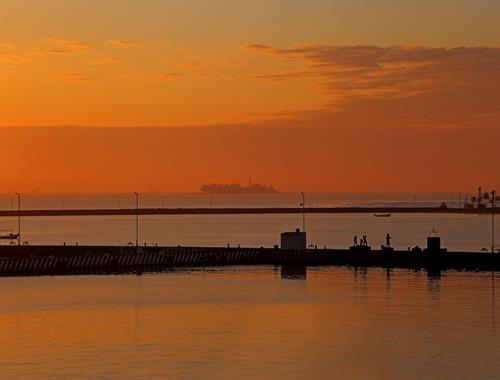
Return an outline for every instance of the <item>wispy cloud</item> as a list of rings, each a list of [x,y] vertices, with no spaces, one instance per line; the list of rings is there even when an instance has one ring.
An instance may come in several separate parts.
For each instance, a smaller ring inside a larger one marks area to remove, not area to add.
[[[197,60],[197,59],[193,60],[179,61],[167,59],[162,59],[161,62],[166,65],[172,67],[176,67],[184,69],[193,69],[197,68],[204,67],[206,63],[201,60]]]
[[[77,40],[59,39],[48,38],[44,41],[52,47],[46,49],[46,52],[56,54],[78,53],[83,52],[89,51],[91,49],[91,45]]]
[[[284,81],[307,77],[316,78],[323,87],[338,99],[363,98],[407,97],[420,95],[429,91],[437,91],[452,87],[476,86],[488,83],[500,83],[500,49],[487,47],[431,48],[412,46],[394,46],[388,47],[366,46],[335,46],[315,44],[286,48],[275,48],[264,45],[247,44],[242,46],[245,51],[275,57],[278,61],[291,59],[307,66],[307,70],[296,71],[282,70],[253,76],[261,80]]]
[[[50,56],[55,56],[59,55],[63,56],[71,54],[84,53],[90,52],[92,48],[91,45],[80,41],[65,39],[55,39],[49,38],[42,41],[42,43],[37,46],[29,48],[16,47],[16,46],[9,44],[0,44],[0,61],[5,62],[27,62],[39,58]]]
[[[117,39],[110,39],[105,42],[106,45],[115,47],[124,48],[131,48],[136,46],[137,45],[133,42],[129,40]]]
[[[273,49],[271,46],[259,44],[244,44],[239,47],[243,50],[247,50],[252,51],[252,50],[257,51],[274,51],[277,49]]]
[[[15,46],[12,44],[4,43],[0,43],[0,51],[2,50],[15,49]]]
[[[313,71],[289,71],[285,72],[270,74],[264,74],[256,75],[252,78],[259,79],[280,82],[295,79],[308,77],[317,76],[318,74]]]
[[[17,51],[14,45],[8,44],[0,44],[0,62],[19,62],[27,60],[27,59],[24,53],[22,52]]]
[[[158,74],[158,78],[166,80],[176,79],[182,77],[186,76],[186,73],[180,72],[166,72]]]
[[[84,73],[80,72],[65,72],[57,75],[57,79],[62,80],[60,81],[79,83],[90,83],[94,80]]]
[[[121,58],[112,56],[99,56],[94,60],[90,61],[91,64],[98,65],[104,65],[117,64],[121,62]]]

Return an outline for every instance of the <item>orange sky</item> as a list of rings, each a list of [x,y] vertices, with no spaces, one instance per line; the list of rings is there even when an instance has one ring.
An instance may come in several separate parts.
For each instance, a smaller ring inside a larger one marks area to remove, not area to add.
[[[470,2],[445,0],[441,3],[393,1],[368,2],[273,0],[266,5],[244,5],[224,0],[204,1],[110,0],[106,2],[48,0],[44,3],[30,0],[14,3],[0,1],[0,13],[8,15],[0,30],[0,125],[4,143],[1,151],[4,179],[0,192],[29,191],[56,192],[111,192],[153,189],[160,191],[196,191],[205,182],[245,182],[248,175],[286,191],[449,191],[474,189],[478,185],[500,187],[496,149],[500,135],[500,49],[498,42],[500,27],[493,16],[500,12],[499,3],[481,0],[471,8]]]

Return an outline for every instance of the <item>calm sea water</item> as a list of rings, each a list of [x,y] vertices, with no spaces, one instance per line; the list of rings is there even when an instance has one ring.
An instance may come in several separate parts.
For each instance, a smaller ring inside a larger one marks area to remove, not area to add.
[[[206,269],[195,268],[159,274],[99,276],[0,278],[0,378],[11,379],[315,379],[500,379],[500,333],[497,322],[500,286],[493,273],[443,272],[440,277],[429,277],[426,272],[373,269],[364,271],[346,268],[310,268],[291,277],[279,267],[230,267]],[[375,247],[383,243],[387,231],[393,236],[395,247],[404,249],[415,244],[423,246],[430,229],[438,229],[448,249],[478,251],[491,245],[490,217],[477,215],[396,214],[389,218],[376,218],[369,214],[319,214],[307,216],[308,243],[322,247],[347,247],[355,234],[367,234],[370,243]],[[279,233],[302,226],[301,215],[157,215],[140,217],[140,241],[147,244],[205,246],[272,246],[279,243]],[[23,240],[33,244],[124,244],[135,239],[135,216],[63,217],[23,218]],[[0,218],[0,230],[17,230],[16,218]],[[234,201],[240,206],[248,201]]]
[[[308,243],[319,247],[344,248],[350,245],[355,234],[360,235],[366,232],[370,244],[377,248],[384,243],[386,234],[390,233],[393,238],[393,244],[396,248],[403,249],[417,245],[423,247],[426,243],[426,237],[432,229],[437,229],[443,240],[443,245],[452,250],[479,251],[491,248],[491,217],[486,215],[418,214],[395,214],[390,218],[377,218],[370,214],[316,214],[307,216]],[[281,232],[294,230],[302,225],[302,215],[174,215],[170,216],[158,215],[140,217],[140,243],[176,246],[235,246],[239,244],[243,247],[271,247],[279,242]],[[100,244],[125,245],[129,242],[135,242],[135,216],[107,216],[89,217],[71,216],[69,217],[25,217],[22,221],[23,241],[27,241],[31,244]],[[9,231],[17,231],[17,218],[0,218],[0,230]],[[497,223],[496,234],[500,238],[500,223]]]
[[[7,379],[330,379],[498,379],[500,375],[500,335],[499,324],[500,284],[491,273],[465,273],[447,272],[438,277],[429,277],[425,272],[373,269],[365,271],[343,268],[308,269],[306,279],[292,280],[282,277],[279,268],[269,267],[251,268],[233,268],[193,269],[170,273],[145,275],[18,278],[0,278],[0,377]]]
[[[274,195],[217,195],[213,196],[200,194],[141,193],[140,198],[140,206],[146,208],[204,208],[243,207],[249,208],[268,207],[298,207],[302,200],[301,194],[293,193],[285,193]],[[377,207],[391,206],[396,207],[411,207],[415,205],[423,207],[437,207],[444,202],[451,207],[457,207],[463,205],[466,193],[420,193],[416,194],[404,193],[307,193],[306,198],[306,206],[311,207],[364,206]],[[27,209],[85,209],[102,208],[106,209],[127,208],[135,208],[135,196],[131,194],[99,194],[95,195],[83,194],[33,194],[28,193],[22,195],[22,208]],[[17,209],[17,200],[15,194],[0,194],[0,209],[7,210]]]
[[[443,238],[444,245],[453,250],[479,251],[484,248],[491,249],[491,218],[487,215],[442,215],[395,214],[390,218],[376,218],[371,214],[336,215],[332,214],[317,214],[307,216],[307,228],[310,244],[320,247],[348,247],[352,242],[353,236],[366,233],[372,246],[377,247],[385,242],[385,237],[388,232],[394,237],[393,244],[402,249],[425,244],[425,237],[435,228]],[[257,247],[264,246],[271,247],[279,242],[280,233],[302,227],[302,215],[187,215],[159,216],[140,216],[140,244],[212,246],[236,245]],[[22,218],[23,241],[33,244],[101,244],[123,245],[135,241],[135,217],[118,216],[114,217],[84,217]],[[254,207],[297,207],[301,199],[300,194],[287,194],[256,196],[208,196],[197,194],[159,194],[153,193],[140,195],[140,206],[145,208]],[[361,194],[306,194],[306,202],[309,207],[340,206],[412,206],[414,202],[418,206],[437,206],[443,201],[452,206],[458,206],[458,199],[464,194],[416,194],[381,194]],[[86,195],[47,195],[27,194],[22,197],[22,209],[52,209],[135,208],[135,198],[132,194]],[[0,232],[17,232],[17,218],[0,218]],[[4,195],[0,197],[0,209],[16,209],[15,197]],[[500,222],[496,230],[500,239]]]

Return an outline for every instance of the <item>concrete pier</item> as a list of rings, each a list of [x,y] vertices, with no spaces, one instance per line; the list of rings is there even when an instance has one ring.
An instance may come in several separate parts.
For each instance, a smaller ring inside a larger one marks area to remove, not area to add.
[[[484,208],[480,209],[449,208],[433,207],[322,207],[314,208],[272,207],[270,208],[153,208],[127,209],[63,209],[41,210],[32,210],[24,209],[20,211],[14,210],[0,210],[0,217],[17,217],[19,214],[24,217],[43,217],[74,216],[125,216],[144,215],[245,215],[280,214],[300,214],[304,213],[311,214],[344,214],[348,213],[361,214],[383,214],[387,213],[394,214],[406,213],[429,214],[492,214],[491,209]],[[500,215],[500,208],[496,208],[495,213]]]
[[[400,268],[436,270],[477,270],[500,271],[500,254],[463,252],[421,252],[399,251],[359,251],[324,249],[297,251],[282,250],[275,248],[228,248],[206,247],[139,247],[95,246],[0,246],[0,276],[61,275],[80,273],[87,271],[97,273],[111,273],[127,271],[161,271],[179,267],[200,267],[234,265],[329,266],[328,265],[363,267]]]

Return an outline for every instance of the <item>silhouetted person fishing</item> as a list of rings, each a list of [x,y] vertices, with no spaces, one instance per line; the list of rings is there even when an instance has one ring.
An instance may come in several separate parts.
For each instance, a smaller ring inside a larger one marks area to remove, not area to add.
[[[391,242],[392,238],[389,233],[387,233],[386,238],[386,245],[387,247],[391,247]]]
[[[368,246],[367,237],[367,236],[368,235],[364,234],[361,241],[361,244],[365,246]]]
[[[353,239],[354,243],[354,246],[358,246],[358,237],[356,234]]]

